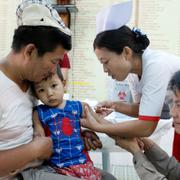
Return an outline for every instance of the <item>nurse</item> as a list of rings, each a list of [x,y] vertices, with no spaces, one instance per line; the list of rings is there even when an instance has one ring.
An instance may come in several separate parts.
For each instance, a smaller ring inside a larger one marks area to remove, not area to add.
[[[136,120],[113,124],[109,123],[104,119],[99,117],[87,107],[86,110],[87,119],[82,119],[82,125],[98,132],[106,133],[111,136],[132,137],[147,137],[151,135],[155,129],[159,121],[167,90],[169,80],[174,72],[180,69],[180,58],[174,55],[159,51],[154,50],[147,48],[150,42],[147,36],[137,28],[130,29],[129,27],[125,25],[130,19],[130,10],[132,5],[130,1],[129,2],[113,5],[110,7],[101,11],[97,16],[97,23],[98,33],[94,41],[94,50],[98,60],[102,65],[105,73],[106,73],[114,79],[122,81],[131,73],[135,73],[139,78],[139,89],[141,96],[140,102],[130,104],[123,102],[107,102],[100,103],[97,110],[98,112],[107,114],[113,111],[108,111],[108,108],[132,116],[137,117]],[[103,22],[103,25],[98,25],[101,23]]]

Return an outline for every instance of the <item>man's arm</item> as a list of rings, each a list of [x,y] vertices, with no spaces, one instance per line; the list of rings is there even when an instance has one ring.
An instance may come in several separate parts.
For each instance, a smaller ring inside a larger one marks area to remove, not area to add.
[[[29,143],[24,145],[19,146],[19,147],[8,150],[6,150],[0,151],[0,176],[4,176],[7,175],[12,172],[22,168],[23,167],[34,160],[39,159],[48,159],[50,156],[52,152],[52,143],[50,138],[46,137],[35,137],[32,142]]]
[[[138,141],[138,139],[134,138],[125,138],[115,137],[115,140],[116,144],[128,151],[133,155],[133,160],[134,166],[139,177],[143,180],[167,180],[167,178],[159,172],[157,170],[150,161],[149,161],[141,150],[143,146],[142,145],[144,144],[139,144]]]
[[[173,157],[168,157],[170,156],[157,145],[154,143],[150,148],[146,148],[145,153],[145,154],[148,159],[155,167],[159,172],[163,174],[169,179],[173,180],[180,179],[180,163]],[[144,139],[148,142],[150,142],[152,141],[148,139]]]
[[[135,169],[137,173],[140,178],[140,179],[145,180],[167,180],[167,179],[164,175],[157,171],[157,170],[153,165],[146,157],[141,151],[134,153],[133,162]]]

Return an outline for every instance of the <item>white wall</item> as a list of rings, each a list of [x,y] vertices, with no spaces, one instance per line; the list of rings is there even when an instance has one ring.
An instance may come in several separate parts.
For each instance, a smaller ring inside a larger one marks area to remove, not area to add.
[[[15,28],[16,28],[16,18],[15,14],[17,5],[22,1],[18,0],[0,0],[0,59],[9,52],[12,40],[13,33]]]
[[[97,12],[104,7],[114,3],[122,2],[127,0],[76,0],[76,4],[78,11],[76,14],[72,13],[71,26],[73,33],[73,50],[69,53],[71,60],[71,66],[69,92],[74,98],[82,100],[87,99],[91,99],[100,101],[107,98],[107,83],[106,79],[107,77],[103,70],[94,53],[92,45],[96,34],[95,19]],[[130,27],[137,26],[143,30],[148,36],[151,42],[151,48],[161,49],[179,55],[180,55],[180,13],[179,9],[180,5],[180,0],[133,0],[133,13],[130,24],[129,22]],[[13,33],[16,26],[16,19],[15,12],[17,5],[21,0],[0,0],[0,57],[3,57],[10,49]]]

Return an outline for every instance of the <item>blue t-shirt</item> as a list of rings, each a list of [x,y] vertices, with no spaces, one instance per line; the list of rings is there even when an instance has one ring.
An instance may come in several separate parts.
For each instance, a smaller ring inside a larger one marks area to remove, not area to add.
[[[66,167],[78,164],[82,164],[86,163],[86,156],[83,152],[84,148],[84,144],[82,138],[81,139],[80,119],[82,115],[82,106],[81,102],[77,101],[71,101],[67,100],[64,109],[57,108],[53,107],[50,107],[46,105],[40,105],[36,107],[37,113],[38,111],[39,118],[44,128],[48,128],[48,130],[52,139],[53,143],[53,154],[49,161],[49,163],[53,166],[63,168],[61,167]]]

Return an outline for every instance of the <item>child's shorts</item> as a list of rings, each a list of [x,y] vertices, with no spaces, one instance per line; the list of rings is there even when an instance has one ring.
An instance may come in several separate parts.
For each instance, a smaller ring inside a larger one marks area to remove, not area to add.
[[[62,174],[69,176],[73,176],[79,178],[87,180],[100,180],[102,179],[101,174],[98,169],[97,169],[94,167],[92,162],[90,161],[86,162],[88,163],[75,165],[69,167],[61,168],[53,168],[55,169],[57,173]]]

